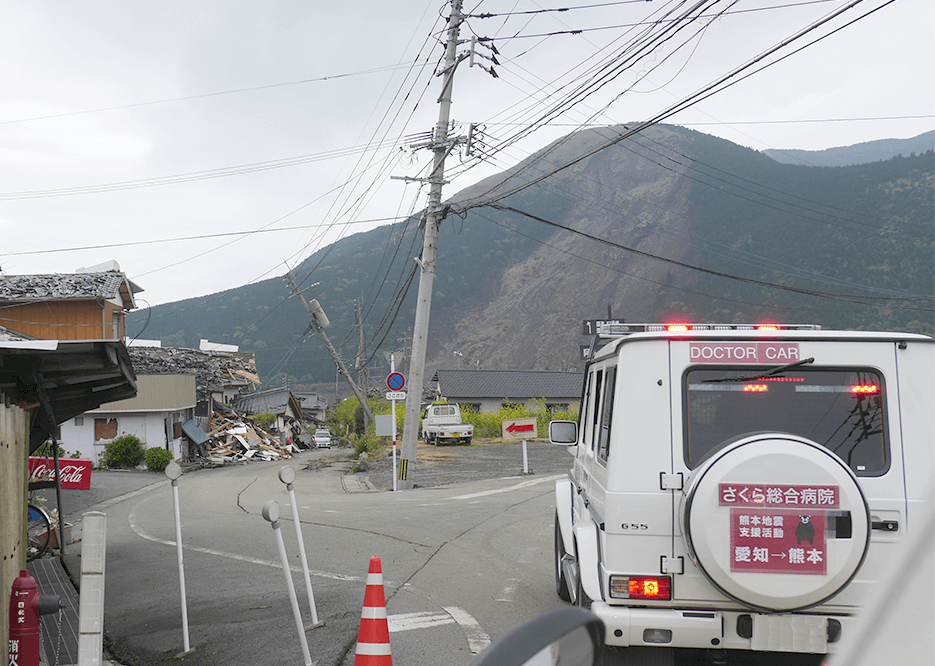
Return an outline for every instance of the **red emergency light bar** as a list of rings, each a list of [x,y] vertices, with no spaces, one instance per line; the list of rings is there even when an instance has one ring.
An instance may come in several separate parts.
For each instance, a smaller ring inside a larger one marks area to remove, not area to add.
[[[864,384],[862,385],[856,385],[851,387],[851,393],[858,395],[874,395],[879,393],[879,387],[873,384]]]
[[[750,393],[760,393],[768,391],[768,386],[765,384],[747,384],[743,386],[743,392]]]
[[[627,323],[606,321],[598,323],[597,331],[600,338],[610,338],[642,332],[675,333],[686,333],[696,331],[716,331],[720,332],[741,331],[775,332],[789,330],[820,330],[821,326],[812,324],[739,324],[687,323]]]
[[[786,376],[770,376],[768,377],[758,377],[755,381],[762,382],[786,382],[801,383],[805,381],[805,378],[800,376],[784,377]]]

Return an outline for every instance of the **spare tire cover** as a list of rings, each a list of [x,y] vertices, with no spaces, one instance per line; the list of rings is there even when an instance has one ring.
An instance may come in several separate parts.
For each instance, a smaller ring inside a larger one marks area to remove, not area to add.
[[[870,521],[868,506],[855,476],[839,457],[810,440],[784,433],[761,433],[743,437],[717,450],[693,472],[685,490],[680,518],[690,554],[707,579],[727,596],[751,608],[773,612],[797,610],[820,604],[841,591],[857,572],[868,550]]]

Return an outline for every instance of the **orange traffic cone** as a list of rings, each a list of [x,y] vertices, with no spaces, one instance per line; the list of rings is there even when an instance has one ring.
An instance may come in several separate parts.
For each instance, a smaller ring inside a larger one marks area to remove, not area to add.
[[[375,556],[371,558],[370,563],[355,658],[354,666],[392,666],[392,662],[381,565],[380,557]]]

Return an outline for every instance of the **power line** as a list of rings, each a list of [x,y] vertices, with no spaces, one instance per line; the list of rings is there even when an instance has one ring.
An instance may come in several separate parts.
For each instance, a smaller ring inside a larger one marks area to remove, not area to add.
[[[880,297],[845,294],[837,294],[793,287],[739,276],[704,268],[676,260],[656,255],[605,239],[593,235],[549,220],[505,204],[497,203],[491,203],[486,205],[495,209],[508,211],[521,215],[550,226],[561,229],[599,243],[603,244],[654,260],[715,276],[779,290],[861,304],[876,300],[899,301],[926,300],[921,298],[913,297]],[[935,312],[934,308],[892,306],[902,309]]]
[[[16,200],[81,195],[160,186],[227,177],[296,166],[363,153],[381,148],[396,146],[397,142],[393,140],[375,144],[370,144],[261,162],[250,163],[199,171],[168,175],[143,179],[98,184],[94,185],[0,193],[0,200]]]
[[[623,270],[615,266],[599,262],[592,257],[580,255],[561,248],[555,245],[523,233],[508,225],[483,215],[475,209],[473,213],[479,217],[488,221],[514,234],[521,236],[539,244],[561,253],[614,272],[662,287],[715,300],[719,300],[747,305],[761,305],[761,303],[751,303],[741,299],[725,297],[693,290],[673,284],[669,284],[639,275],[635,273]],[[797,311],[802,310],[814,311],[817,309],[810,306],[806,308],[786,305],[772,304],[770,307]],[[832,310],[825,309],[821,311],[841,312],[839,309]]]
[[[457,209],[463,211],[475,206],[501,200],[510,195],[526,189],[540,182],[551,175],[576,164],[609,147],[667,118],[699,101],[732,85],[731,80],[776,52],[862,2],[864,0],[853,0],[845,6],[806,27],[763,52],[758,56],[724,74],[708,85],[642,122],[576,157],[552,171],[503,190],[488,200],[487,198],[506,181],[501,182],[486,192],[463,202],[458,202]],[[506,180],[514,180],[528,169],[528,165],[517,169]],[[569,140],[573,133],[551,145],[548,150],[552,151]],[[863,18],[886,5],[884,4],[857,19]],[[756,70],[757,72],[780,60],[775,60]],[[890,0],[887,5],[895,0]]]
[[[181,242],[230,237],[244,237],[258,234],[275,233],[321,227],[328,227],[332,225],[323,223],[266,229],[262,228],[252,230],[167,238],[83,246],[40,250],[6,252],[0,253],[0,256],[13,256],[36,255],[93,250],[177,242]],[[347,223],[349,224],[379,224],[400,221],[399,217],[385,218],[359,219]]]
[[[935,118],[935,114],[922,114],[918,115],[883,116],[842,118],[808,119],[768,120],[746,121],[691,122],[687,123],[681,122],[677,124],[686,127],[704,126],[737,125],[759,125],[782,124],[825,123],[895,120],[928,119]]]
[[[393,65],[379,67],[339,74],[299,80],[272,84],[266,84],[257,86],[185,96],[105,107],[23,118],[4,120],[0,120],[0,125],[13,124],[75,116],[165,104],[198,99],[237,94],[262,90],[300,85],[395,70],[410,66],[415,63],[398,63]]]
[[[681,21],[681,17],[672,19],[664,19],[660,21],[645,21],[587,28],[570,29],[534,34],[514,35],[508,39],[541,38],[564,35],[578,35],[589,32],[595,32],[635,27],[673,21]],[[811,0],[811,1],[738,10],[728,10],[714,14],[702,14],[692,19],[717,18],[723,16],[775,10],[830,2],[834,2],[837,0]],[[544,13],[552,11],[564,11],[562,10],[541,10],[529,12],[519,12],[512,14],[479,15],[475,18],[487,18],[505,15],[519,15],[527,13]],[[481,42],[494,41],[496,38],[479,38]],[[644,2],[647,0],[635,0]]]
[[[652,230],[653,234],[688,245],[693,248],[750,266],[769,269],[788,276],[807,279],[847,288],[859,288],[863,291],[891,296],[930,298],[926,295],[889,290],[831,277],[779,261],[774,256],[778,251],[773,247],[766,257],[727,246],[668,225],[645,213],[637,212],[631,214],[643,223],[662,228],[667,231]],[[625,221],[621,211],[629,209],[615,203],[611,205],[607,196],[595,197],[588,188],[578,183],[583,180],[604,188],[609,186],[583,174],[579,174],[572,178],[549,179],[536,186],[547,189],[557,196],[576,201],[582,206],[612,222]],[[628,192],[619,193],[642,204],[662,208],[657,202],[645,200]],[[668,171],[676,170],[636,151],[632,151],[636,155],[648,160]],[[683,213],[675,211],[668,214],[684,219],[692,226],[698,224]],[[711,184],[680,173],[680,177],[686,177],[707,186]],[[661,147],[676,151],[644,135],[643,136]],[[730,190],[718,189],[726,194],[733,194]],[[816,220],[812,217],[798,215],[805,219]],[[765,207],[782,210],[765,203]],[[681,165],[685,168],[694,168],[690,165]],[[754,198],[742,197],[755,202]],[[648,148],[638,143],[640,147]]]
[[[632,4],[642,4],[651,0],[617,0],[619,1],[557,8],[550,8],[535,10],[518,11],[474,14],[472,13],[464,14],[464,18],[477,18],[482,19],[517,16],[557,13],[562,13],[579,10],[600,8]]]

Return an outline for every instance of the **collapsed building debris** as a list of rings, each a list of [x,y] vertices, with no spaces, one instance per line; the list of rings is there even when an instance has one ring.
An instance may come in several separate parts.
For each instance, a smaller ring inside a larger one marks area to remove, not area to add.
[[[132,346],[128,348],[134,370],[137,375],[155,374],[194,374],[196,378],[196,395],[199,404],[209,404],[209,400],[214,397],[226,403],[241,394],[260,386],[262,382],[257,374],[255,356],[249,352],[206,351],[185,348],[167,347],[144,347]]]
[[[224,412],[218,410],[212,422],[212,428],[207,434],[210,439],[210,444],[206,444],[207,457],[211,462],[220,463],[256,460],[271,461],[290,458],[300,450],[290,436],[285,443],[258,425],[254,419],[232,411]]]
[[[296,399],[289,394],[288,401],[294,408],[286,414],[264,401],[257,402],[256,397],[264,397],[273,391],[254,392],[261,385],[253,353],[166,347],[148,347],[132,346],[128,349],[136,375],[163,374],[182,374],[195,375],[197,406],[194,419],[182,425],[182,431],[189,440],[187,461],[205,464],[220,464],[258,460],[278,460],[290,458],[302,448],[314,448],[314,441],[302,417]],[[277,416],[271,424],[261,426],[254,414],[273,413]],[[309,427],[314,428],[314,418]]]

